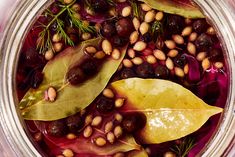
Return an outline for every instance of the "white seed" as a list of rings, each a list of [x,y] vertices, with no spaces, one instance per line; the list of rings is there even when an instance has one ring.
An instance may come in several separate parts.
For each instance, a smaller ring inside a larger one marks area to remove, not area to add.
[[[93,117],[90,113],[90,115],[87,115],[85,119],[85,125],[87,125],[91,123],[93,119]]]
[[[99,137],[95,139],[95,144],[98,146],[103,146],[107,143],[105,139],[103,137]]]
[[[92,120],[91,126],[99,126],[100,125],[102,121],[102,117],[101,116],[97,116],[93,118],[95,119]]]
[[[106,133],[110,132],[113,128],[113,122],[111,121],[105,124],[105,133]]]
[[[172,152],[166,152],[165,154],[164,152],[164,157],[176,157],[176,155]]]
[[[204,58],[206,59],[203,59],[202,63],[202,67],[204,71],[205,71],[209,68],[211,64],[208,58]]]
[[[48,96],[48,100],[52,102],[55,101],[56,95],[57,97],[57,92],[56,91],[53,87],[49,87],[47,91]]]
[[[188,26],[184,28],[181,35],[184,36],[189,36],[192,32],[192,27],[190,26]]]
[[[116,113],[114,117],[115,117],[115,121],[116,119],[120,124],[122,122],[123,118],[123,116],[121,114],[117,113]]]
[[[160,11],[156,13],[155,18],[157,21],[161,21],[162,20],[164,16],[163,12]]]
[[[177,56],[178,54],[178,50],[174,49],[173,49],[169,51],[167,55],[168,56],[173,58]]]
[[[54,53],[53,50],[49,49],[51,50],[47,50],[45,53],[45,58],[46,60],[50,60],[54,57]]]
[[[53,35],[52,40],[53,42],[57,42],[61,41],[61,36],[57,33]]]
[[[132,32],[129,39],[131,44],[132,44],[136,43],[139,37],[138,31],[133,31],[135,32]]]
[[[94,58],[101,59],[102,59],[106,56],[104,52],[103,51],[99,51],[95,53]]]
[[[115,8],[113,7],[108,11],[109,15],[113,16],[117,16],[118,14]]]
[[[175,42],[175,43],[180,45],[183,44],[184,44],[184,38],[182,36],[178,35],[173,35],[172,38]]]
[[[151,10],[149,11],[145,14],[144,21],[148,23],[152,23],[150,22],[154,21],[155,17],[156,14],[154,10]]]
[[[213,27],[209,27],[207,30],[207,34],[211,35],[215,35],[216,33],[214,28]]]
[[[114,134],[116,138],[119,138],[121,136],[123,132],[121,126],[116,126],[114,129]]]
[[[130,58],[134,58],[135,56],[135,51],[131,48],[129,48],[127,52],[127,53]]]
[[[198,61],[202,61],[206,58],[207,54],[206,52],[201,52],[199,53],[198,53],[197,57],[196,57]]]
[[[114,94],[112,90],[108,88],[107,88],[103,90],[103,95],[108,98],[113,98],[114,96]]]
[[[132,61],[135,65],[139,65],[143,63],[143,59],[140,57],[136,57],[132,59]]]
[[[120,49],[114,48],[116,49],[113,49],[112,55],[111,55],[113,59],[117,60],[120,59],[121,53],[119,50]]]
[[[133,23],[135,30],[137,30],[138,31],[140,26],[140,22],[138,18],[134,17],[132,23],[133,21]]]
[[[144,3],[140,5],[142,6],[141,7],[143,11],[147,11],[146,12],[151,10],[152,8],[148,5]]]
[[[181,68],[177,67],[175,67],[175,72],[176,76],[180,77],[184,77],[184,72]]]
[[[189,70],[189,65],[187,63],[184,67],[184,73],[187,74],[188,74]]]
[[[83,136],[86,138],[88,138],[92,135],[93,131],[92,127],[88,125],[87,128],[86,126],[83,132]]]
[[[165,44],[168,49],[172,49],[176,48],[176,45],[174,41],[172,40],[167,40],[166,39]]]
[[[154,64],[158,61],[157,60],[153,55],[150,55],[146,56],[146,61],[150,64]]]
[[[72,3],[73,0],[63,0],[65,4],[69,4]]]
[[[186,18],[185,21],[185,23],[189,25],[190,24],[192,23],[192,20],[188,18]]]
[[[62,154],[66,157],[73,157],[74,155],[73,151],[69,149],[65,149],[65,151],[64,149]]]
[[[217,69],[219,69],[223,68],[223,63],[221,62],[215,62],[214,65]]]
[[[87,40],[91,39],[91,34],[86,32],[84,33],[82,33],[82,38],[83,40]]]
[[[68,134],[67,134],[66,138],[70,140],[72,140],[76,138],[78,136],[74,135],[76,134],[70,133]]]
[[[140,33],[143,35],[148,32],[150,25],[146,22],[142,22],[139,28]]]
[[[154,56],[159,60],[163,60],[161,61],[166,60],[166,56],[164,52],[160,50],[157,49],[153,51]]]
[[[115,100],[115,107],[118,108],[122,107],[124,105],[125,99],[123,98],[119,98]]]
[[[169,70],[173,70],[174,66],[172,59],[168,57],[166,61],[166,66]]]
[[[122,11],[122,16],[125,17],[129,16],[131,14],[131,10],[132,10],[130,6],[127,6],[123,8]]]
[[[196,34],[198,33],[194,32],[189,35],[189,39],[188,40],[192,42],[196,40],[198,35]]]
[[[119,153],[121,152],[117,153],[112,157],[125,157],[125,154],[123,153]]]
[[[60,52],[61,51],[63,47],[63,43],[58,42],[53,44],[53,48],[55,52]]]
[[[85,52],[89,54],[93,54],[97,52],[97,49],[93,46],[89,46],[85,48]]]
[[[109,143],[113,144],[115,140],[115,136],[114,133],[110,132],[106,135],[108,136],[106,137],[109,142]]]
[[[134,65],[133,64],[129,59],[124,59],[123,61],[123,65],[128,68],[130,68]]]
[[[190,54],[192,55],[196,55],[196,47],[193,43],[189,42],[187,45],[187,49]]]
[[[146,43],[142,41],[138,41],[138,43],[137,41],[133,47],[134,50],[139,51],[143,51],[147,46],[147,44]]]
[[[102,50],[106,53],[104,54],[111,55],[112,51],[112,46],[110,42],[106,39],[102,41]]]

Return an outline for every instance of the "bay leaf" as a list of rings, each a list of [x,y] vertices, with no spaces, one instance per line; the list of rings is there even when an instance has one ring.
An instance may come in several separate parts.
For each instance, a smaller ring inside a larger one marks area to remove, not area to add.
[[[153,8],[167,13],[180,15],[186,18],[204,18],[204,16],[197,6],[190,0],[139,0],[147,4]]]
[[[102,40],[102,38],[96,38],[81,43],[78,47],[72,48],[68,48],[59,54],[52,60],[47,63],[43,70],[44,75],[44,79],[42,83],[38,89],[30,89],[23,98],[19,104],[23,118],[29,120],[35,120],[50,121],[60,119],[74,114],[87,107],[101,92],[105,87],[114,73],[115,73],[119,66],[124,56],[126,51],[126,47],[121,50],[121,56],[119,60],[114,60],[110,57],[104,60],[104,62],[99,71],[95,76],[80,84],[76,86],[71,85],[65,81],[66,75],[69,69],[78,63],[85,56],[84,49],[88,46],[98,46]],[[44,100],[44,93],[50,86],[54,87],[57,91],[57,97],[55,102],[51,102]]]
[[[122,97],[126,98],[127,103],[124,106],[122,110],[124,112],[141,112],[145,114],[146,118],[146,124],[144,128],[139,132],[139,137],[144,143],[149,144],[161,143],[164,142],[178,139],[194,132],[200,128],[210,117],[223,111],[223,109],[218,107],[210,106],[208,105],[190,91],[180,85],[170,81],[157,79],[148,79],[132,78],[130,79],[126,79],[114,82],[111,85],[116,92]]]

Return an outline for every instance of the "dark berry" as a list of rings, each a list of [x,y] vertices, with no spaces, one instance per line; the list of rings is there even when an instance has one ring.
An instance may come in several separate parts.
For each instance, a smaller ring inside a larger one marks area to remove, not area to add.
[[[213,44],[212,38],[208,35],[204,33],[202,34],[196,39],[195,44],[198,51],[208,51],[210,48],[211,50],[211,48]]]
[[[80,128],[81,129],[83,126],[83,122],[81,116],[79,114],[75,114],[77,115],[70,116],[66,118],[66,123],[69,130],[74,133],[78,132]]]
[[[83,72],[86,76],[92,76],[99,70],[97,68],[98,66],[95,59],[88,59],[86,60],[81,64],[81,68]]]
[[[220,61],[223,59],[223,55],[222,50],[217,48],[216,50],[215,48],[209,51],[209,60],[213,62]]]
[[[115,35],[115,36],[111,38],[111,41],[113,45],[117,47],[121,47],[127,44],[128,40],[125,38],[121,37],[117,35]]]
[[[55,120],[57,121],[53,121],[49,123],[47,130],[50,135],[60,137],[66,134],[67,132],[67,130],[65,122],[62,120]]]
[[[74,66],[76,67],[71,68],[68,72],[66,76],[67,81],[71,83],[69,84],[76,85],[84,81],[85,80],[85,76],[83,72],[79,66]]]
[[[127,115],[126,116],[125,114],[124,119],[122,123],[122,126],[124,130],[125,131],[129,133],[132,133],[138,131],[138,130],[143,128],[145,126],[146,122],[146,118],[144,114],[140,113],[132,113]]]
[[[137,66],[136,71],[136,73],[139,77],[144,78],[149,78],[153,77],[154,73],[153,66],[152,68],[151,64],[145,62],[145,63],[142,64]]]
[[[57,22],[53,22],[50,26],[51,31],[56,32],[57,32],[58,25]]]
[[[183,54],[178,54],[174,59],[174,64],[179,67],[183,68],[187,63],[187,59],[185,55]]]
[[[58,14],[60,12],[60,8],[57,3],[53,3],[50,7],[50,11],[54,14]]]
[[[114,103],[113,99],[102,96],[97,100],[96,105],[97,110],[101,113],[107,113],[112,111],[114,107]]]
[[[108,10],[109,6],[108,2],[105,0],[91,0],[91,4],[90,2],[92,8],[93,8],[95,12],[106,12]]]
[[[177,34],[181,33],[181,32],[183,28],[184,22],[184,18],[180,16],[176,15],[173,15],[169,14],[167,18],[166,28],[167,32],[168,33],[173,34]]]
[[[116,34],[116,30],[114,21],[106,21],[102,24],[101,33],[104,37],[110,37]]]
[[[42,82],[43,80],[43,75],[41,71],[37,70],[36,71],[32,77],[31,80],[31,86],[33,89],[37,89]]]
[[[195,32],[200,33],[206,32],[208,25],[205,19],[200,19],[193,22],[193,28]]]
[[[218,82],[214,81],[209,83],[206,85],[206,95],[203,99],[205,102],[211,105],[214,105],[212,104],[216,103],[216,101],[218,98],[220,94],[220,90]]]
[[[131,36],[129,35],[133,32],[134,28],[133,24],[131,19],[127,18],[120,18],[116,23],[116,30],[119,36],[124,37],[126,37]]]
[[[155,77],[159,79],[168,79],[170,71],[169,73],[169,71],[166,66],[160,65],[158,65],[155,69]]]
[[[141,40],[148,43],[149,42],[152,40],[151,35],[148,31],[147,33],[146,33],[140,37]]]
[[[126,68],[122,70],[121,73],[121,78],[124,79],[135,77],[136,75],[134,71],[135,70],[133,70],[130,68]]]

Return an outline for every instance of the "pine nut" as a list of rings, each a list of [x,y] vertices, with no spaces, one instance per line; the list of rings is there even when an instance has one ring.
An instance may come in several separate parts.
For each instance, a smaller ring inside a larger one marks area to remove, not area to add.
[[[211,35],[215,35],[216,33],[214,28],[213,27],[209,27],[207,30],[207,34]]]
[[[93,117],[90,113],[90,115],[87,115],[85,119],[85,125],[87,125],[91,123],[93,119]]]
[[[168,56],[173,58],[177,56],[178,54],[178,50],[174,49],[173,49],[169,51],[167,55]]]
[[[196,57],[198,61],[202,61],[206,58],[207,54],[206,52],[201,52],[199,53],[198,53],[197,57]]]
[[[122,122],[123,118],[123,116],[121,114],[117,113],[115,115],[115,120],[117,120],[120,124]]]
[[[125,99],[123,98],[119,98],[115,100],[115,106],[116,108],[120,108],[124,105]]]
[[[221,62],[215,62],[214,65],[217,69],[219,69],[223,68],[223,63]]]
[[[174,66],[173,61],[172,62],[171,58],[168,57],[166,61],[166,66],[169,70],[173,70]]]
[[[74,135],[76,134],[70,133],[68,134],[67,134],[66,138],[70,140],[72,140],[76,138],[78,136]]]
[[[132,61],[135,65],[139,65],[143,63],[143,59],[140,57],[136,57],[132,59]]]
[[[49,87],[47,91],[48,96],[48,100],[52,102],[55,101],[56,95],[57,97],[57,92],[56,91],[53,87]]]
[[[111,55],[112,51],[112,46],[110,42],[106,39],[102,41],[102,50],[106,53],[104,54]]]
[[[107,88],[103,90],[103,95],[108,98],[113,98],[114,96],[114,94],[112,90],[108,88]]]
[[[148,23],[152,23],[150,22],[154,21],[155,16],[156,14],[154,10],[150,10],[152,11],[149,11],[145,14],[144,21]]]
[[[79,12],[81,10],[81,6],[77,3],[76,3],[71,6],[73,7],[71,7],[74,12]]]
[[[112,157],[125,157],[125,154],[123,153],[117,153]]]
[[[142,6],[141,7],[143,11],[147,11],[146,12],[151,10],[152,8],[148,5],[144,3],[140,5]]]
[[[189,42],[187,45],[187,49],[190,54],[195,55],[196,55],[196,47],[193,43]]]
[[[166,56],[164,52],[160,50],[156,49],[158,50],[154,50],[153,53],[155,57],[159,60],[163,60],[161,61],[166,60]]]
[[[74,155],[73,151],[69,149],[65,149],[65,151],[64,149],[62,154],[66,157],[73,157]]]
[[[59,42],[53,44],[53,48],[55,52],[60,52],[62,49],[63,48],[63,44]]]
[[[87,126],[84,130],[83,132],[83,136],[86,138],[88,138],[92,135],[93,131],[92,127],[91,126]]]
[[[99,51],[95,53],[94,58],[101,59],[102,59],[106,56],[104,52],[103,51]]]
[[[137,30],[138,31],[140,26],[140,22],[138,18],[134,17],[132,23],[133,21],[133,23],[135,30]]]
[[[148,32],[150,26],[149,25],[147,22],[142,22],[139,28],[140,33],[143,35]]]
[[[157,63],[157,59],[152,55],[148,55],[150,56],[146,56],[146,60],[149,64],[153,64]]]
[[[130,6],[127,6],[123,8],[122,11],[122,16],[125,17],[129,16],[131,14],[131,10],[132,10]]]
[[[87,40],[91,39],[91,34],[86,32],[84,33],[82,33],[82,38],[83,40]]]
[[[93,54],[97,52],[97,49],[93,46],[89,46],[85,48],[85,52],[89,54]]]
[[[178,35],[173,35],[172,38],[175,42],[175,43],[181,45],[179,44],[184,44],[184,38],[182,36]]]
[[[128,48],[127,54],[128,52],[128,56],[131,58],[134,58],[135,56],[135,52],[131,47],[129,50]]]
[[[111,121],[107,123],[106,122],[105,129],[105,133],[106,133],[110,132],[113,128],[113,122]]]
[[[184,67],[184,73],[187,74],[188,74],[189,70],[189,65],[187,63]]]
[[[202,63],[202,67],[205,72],[210,66],[211,65],[209,60],[210,59],[207,58],[203,59]]]
[[[176,157],[176,156],[173,152],[167,151],[169,152],[164,153],[164,157]]]
[[[165,44],[168,49],[172,49],[176,48],[176,45],[174,41],[172,40],[167,40],[166,39]]]
[[[142,41],[137,41],[139,42],[136,42],[133,48],[134,50],[139,51],[143,51],[147,46],[147,44],[146,43]]]
[[[113,144],[115,140],[115,136],[112,132],[108,132],[107,137],[106,137],[109,142],[109,143]]]
[[[132,32],[129,39],[131,44],[132,44],[136,43],[139,37],[139,35],[137,31],[133,31],[135,32]]]
[[[52,40],[53,42],[57,42],[61,41],[61,36],[57,33],[53,35]]]
[[[72,3],[73,0],[63,0],[65,4],[69,4]]]
[[[113,48],[112,57],[112,58],[116,60],[120,59],[121,54],[119,50],[115,48],[114,50]]]
[[[196,40],[198,35],[196,34],[198,33],[194,32],[189,35],[189,39],[188,40],[192,42]]]
[[[101,116],[97,116],[93,118],[95,119],[92,120],[91,126],[96,126],[100,125],[102,121],[102,117]]]
[[[124,59],[123,61],[123,65],[128,68],[130,68],[134,65],[133,64],[129,59]]]
[[[103,137],[97,137],[99,138],[95,139],[95,144],[98,146],[102,146],[106,145],[107,142],[106,141]]]
[[[185,36],[189,36],[192,32],[192,27],[190,26],[188,26],[184,28],[181,35],[185,37]]]
[[[114,134],[116,138],[119,138],[121,136],[123,132],[121,126],[116,126],[114,129]]]
[[[155,18],[157,21],[161,21],[162,20],[164,16],[163,12],[159,11],[158,13],[157,11]]]
[[[180,77],[184,77],[184,72],[181,68],[177,67],[175,67],[175,72],[176,76]]]
[[[49,49],[51,50],[47,50],[45,53],[45,58],[46,60],[50,60],[54,57],[54,53],[53,50]]]

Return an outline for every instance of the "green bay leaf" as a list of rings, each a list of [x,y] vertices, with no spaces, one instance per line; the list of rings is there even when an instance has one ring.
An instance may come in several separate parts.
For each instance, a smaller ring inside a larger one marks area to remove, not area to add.
[[[113,88],[121,97],[125,97],[127,100],[127,102],[121,111],[126,112],[137,112],[135,111],[143,112],[146,116],[146,124],[144,128],[139,132],[139,136],[143,142],[147,144],[160,143],[173,140],[178,139],[194,132],[200,128],[210,117],[223,111],[223,109],[218,107],[210,106],[208,105],[190,91],[178,84],[166,80],[152,79],[148,79],[133,78],[117,81],[111,84]]]
[[[30,89],[23,98],[19,104],[23,118],[29,120],[36,120],[49,121],[64,118],[73,114],[87,107],[101,92],[105,87],[114,73],[115,73],[119,66],[124,56],[125,56],[126,48],[121,49],[122,54],[119,60],[114,60],[110,58],[105,59],[103,64],[99,71],[95,76],[80,84],[76,86],[73,86],[66,82],[66,75],[69,69],[81,61],[85,54],[84,49],[88,46],[98,46],[102,40],[102,38],[97,38],[95,39],[89,40],[81,43],[78,47],[72,48],[68,48],[59,54],[52,60],[47,63],[43,71],[44,75],[44,79],[42,83],[38,89]],[[51,102],[44,100],[44,92],[51,86],[57,89],[57,97],[55,102]]]
[[[204,16],[197,6],[195,6],[191,0],[139,0],[147,4],[153,8],[167,13],[180,15],[186,18],[204,18]]]

